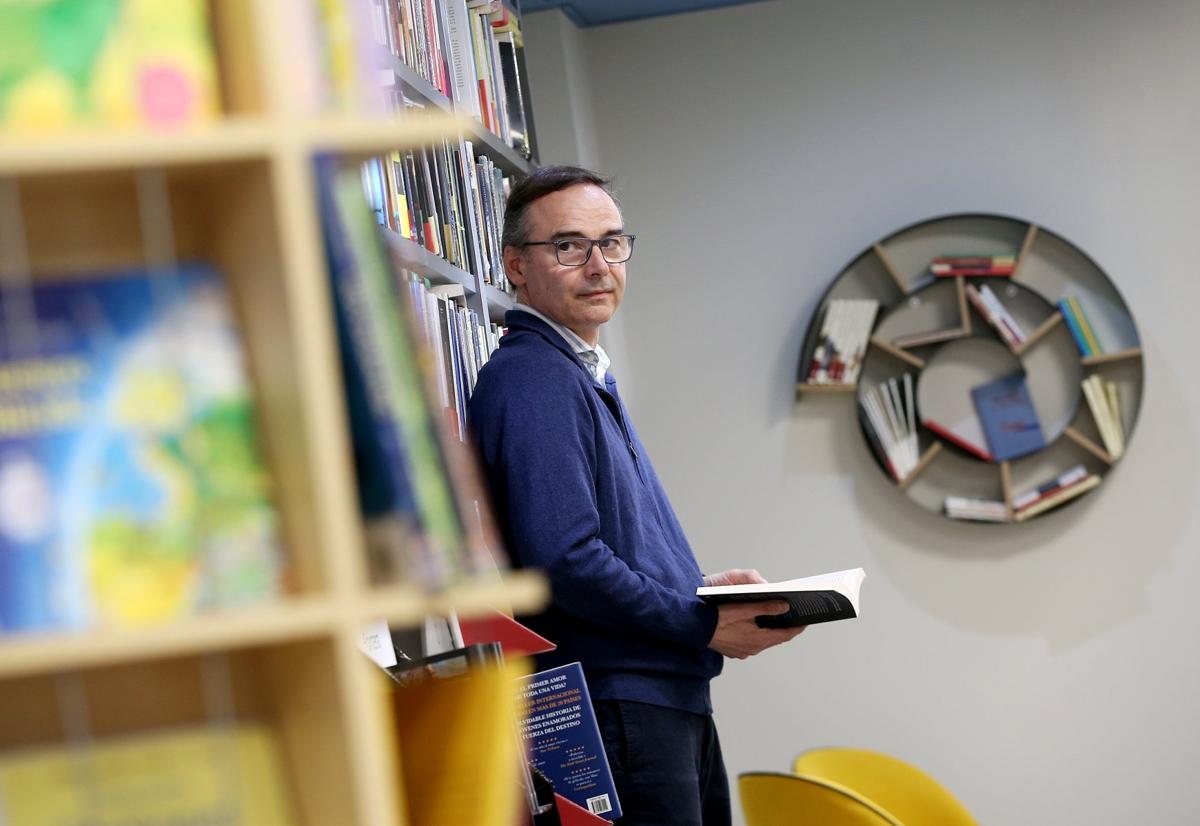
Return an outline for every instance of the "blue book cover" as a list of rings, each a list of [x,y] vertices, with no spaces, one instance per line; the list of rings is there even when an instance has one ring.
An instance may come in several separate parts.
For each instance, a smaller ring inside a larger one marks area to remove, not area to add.
[[[528,711],[521,728],[523,737],[531,752],[532,764],[552,782],[556,792],[594,814],[613,820],[621,816],[621,810],[581,665],[576,662],[537,673],[522,679],[522,693]]]
[[[0,631],[27,631],[138,624],[178,618],[214,606],[250,601],[279,593],[282,568],[276,518],[258,448],[250,390],[240,344],[221,276],[207,265],[185,265],[168,274],[137,270],[79,275],[0,290],[0,506]]]
[[[1036,411],[1030,396],[1023,371],[1019,371],[971,389],[971,395],[994,461],[999,462],[1017,458],[1039,450],[1046,445]]]

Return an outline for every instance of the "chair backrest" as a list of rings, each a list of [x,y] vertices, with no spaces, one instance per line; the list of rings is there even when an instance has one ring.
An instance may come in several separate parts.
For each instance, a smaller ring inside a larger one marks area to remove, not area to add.
[[[900,826],[895,820],[869,802],[850,791],[834,784],[788,774],[765,773],[745,773],[738,776],[738,786],[746,826]]]
[[[913,765],[892,756],[870,750],[847,748],[820,748],[801,753],[792,764],[795,775],[836,784],[851,790],[874,804],[904,826],[979,826],[967,810],[950,792],[931,776]]]

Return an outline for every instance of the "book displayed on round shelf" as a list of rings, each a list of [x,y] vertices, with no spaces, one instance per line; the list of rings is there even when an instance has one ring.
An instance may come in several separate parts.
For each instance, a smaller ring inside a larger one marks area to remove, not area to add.
[[[818,304],[804,341],[797,394],[840,392],[852,394],[864,439],[885,475],[916,504],[950,518],[993,523],[1020,523],[1066,505],[1097,487],[1122,456],[1135,426],[1144,391],[1144,368],[1140,338],[1127,305],[1106,273],[1084,252],[1059,235],[1025,220],[1000,215],[967,213],[936,217],[908,226],[869,246],[841,270]]]

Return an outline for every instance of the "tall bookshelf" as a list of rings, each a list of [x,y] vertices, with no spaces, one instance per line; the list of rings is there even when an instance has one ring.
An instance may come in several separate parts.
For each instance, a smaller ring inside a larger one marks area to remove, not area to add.
[[[357,648],[362,626],[372,620],[415,626],[428,614],[472,615],[494,608],[534,611],[548,599],[543,579],[520,572],[430,595],[408,584],[369,585],[342,392],[333,310],[321,241],[312,159],[319,152],[360,158],[445,135],[477,134],[480,126],[445,107],[434,117],[411,120],[313,112],[295,92],[289,77],[299,59],[286,22],[298,10],[287,0],[213,0],[211,7],[223,94],[223,116],[211,125],[181,133],[94,131],[30,137],[0,135],[0,203],[7,242],[0,245],[4,272],[84,271],[144,264],[147,258],[146,198],[156,192],[169,215],[176,257],[212,261],[225,276],[235,307],[253,383],[265,459],[273,481],[291,583],[286,596],[253,607],[209,613],[165,626],[0,638],[0,752],[228,719],[266,720],[278,732],[299,824],[408,825],[378,676]],[[509,297],[399,242],[399,255],[437,280],[462,282],[483,312],[504,310]],[[480,140],[480,149],[518,171],[528,164],[497,141]]]

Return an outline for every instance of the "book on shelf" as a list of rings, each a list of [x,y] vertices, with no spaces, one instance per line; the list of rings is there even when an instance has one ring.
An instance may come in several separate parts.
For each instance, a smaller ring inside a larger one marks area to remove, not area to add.
[[[612,820],[620,818],[622,811],[581,665],[576,662],[532,674],[519,680],[519,695],[526,708],[520,733],[530,753],[532,766],[544,774],[553,784],[555,791],[593,814]]]
[[[363,185],[377,222],[465,272],[479,276],[483,282],[507,291],[508,285],[502,262],[501,238],[505,203],[512,183],[486,154],[479,154],[470,140],[445,138],[427,146],[397,151],[367,161],[362,165]],[[413,117],[421,117],[421,106],[405,103]]]
[[[95,126],[169,128],[192,127],[220,117],[219,84],[209,19],[209,4],[203,0],[173,0],[169,3],[150,3],[131,0],[59,0],[55,2],[0,2],[0,55],[4,56],[0,77],[0,131],[40,133]]]
[[[951,518],[968,521],[995,522],[1009,522],[1010,518],[1006,504],[1002,501],[956,496],[947,496],[944,501],[944,513]]]
[[[138,624],[176,619],[205,610],[264,599],[281,593],[284,563],[268,476],[261,459],[250,384],[223,278],[213,267],[195,262],[163,271],[127,270],[35,279],[29,287],[11,286],[0,292],[0,311],[7,322],[0,330],[0,629],[24,631]]]
[[[1020,370],[971,389],[971,396],[993,460],[999,462],[1021,457],[1045,447],[1045,441],[1037,414],[1027,385],[1024,371]]]
[[[1113,459],[1120,458],[1124,450],[1125,436],[1120,407],[1120,394],[1116,382],[1104,380],[1099,374],[1093,374],[1081,382],[1085,398],[1100,434],[1106,450]]]
[[[241,722],[225,725],[204,724],[122,736],[6,751],[0,758],[0,808],[6,824],[23,824],[164,824],[241,823],[259,826],[287,826],[296,822],[284,760],[275,731],[263,723]]]
[[[1059,506],[1097,487],[1101,480],[1100,476],[1093,474],[1064,487],[1017,512],[1014,516],[1015,521],[1021,522]]]
[[[523,760],[516,730],[521,712],[519,699],[512,685],[526,671],[522,661],[494,662],[485,658],[473,661],[457,652],[448,652],[435,663],[423,663],[421,679],[412,674],[398,682],[388,681],[388,689],[408,822],[425,826],[510,826],[519,806]]]
[[[978,287],[969,283],[965,289],[967,297],[976,310],[993,328],[1010,349],[1015,349],[1027,340],[1027,336],[1019,324],[991,289],[985,284]]]
[[[1013,496],[1012,505],[1015,511],[1019,512],[1056,494],[1060,491],[1086,479],[1089,474],[1082,464],[1074,466],[1048,481]]]
[[[714,605],[782,600],[788,602],[792,608],[788,612],[777,615],[763,615],[756,618],[756,625],[765,628],[786,628],[856,618],[860,615],[859,602],[861,584],[866,575],[862,567],[826,574],[771,583],[699,587],[696,594],[705,601]]]
[[[994,458],[990,451],[978,416],[972,413],[954,422],[943,422],[927,417],[922,419],[922,425],[932,433],[949,443],[984,461],[993,462]]]
[[[819,384],[842,384],[853,385],[857,380],[879,305],[875,299],[831,299],[826,305],[819,335],[808,367],[806,382]]]
[[[859,399],[860,419],[870,442],[878,457],[896,481],[901,482],[915,469],[920,459],[912,374],[906,373],[899,377],[893,377],[861,393]]]
[[[1087,357],[1103,354],[1103,349],[1078,298],[1074,296],[1066,296],[1058,301],[1058,306],[1081,355]]]
[[[318,161],[317,176],[341,344],[361,506],[367,520],[371,573],[377,579],[408,578],[428,588],[440,588],[465,577],[494,572],[502,550],[467,447],[451,433],[435,397],[437,391],[430,359],[424,356],[416,332],[416,311],[407,305],[411,293],[399,283],[363,196],[360,177],[353,168],[341,169],[332,157]],[[455,354],[454,386],[463,386],[462,365]]]
[[[528,158],[531,144],[526,126],[529,122],[528,89],[523,85],[517,61],[522,50],[519,21],[508,6],[498,0],[483,2],[475,0],[372,0],[371,40],[422,78],[455,110],[479,120],[482,126]]]
[[[1016,256],[1011,254],[996,254],[992,255],[970,255],[942,256],[933,259],[930,265],[930,272],[937,277],[951,277],[1010,276],[1015,270]]]

